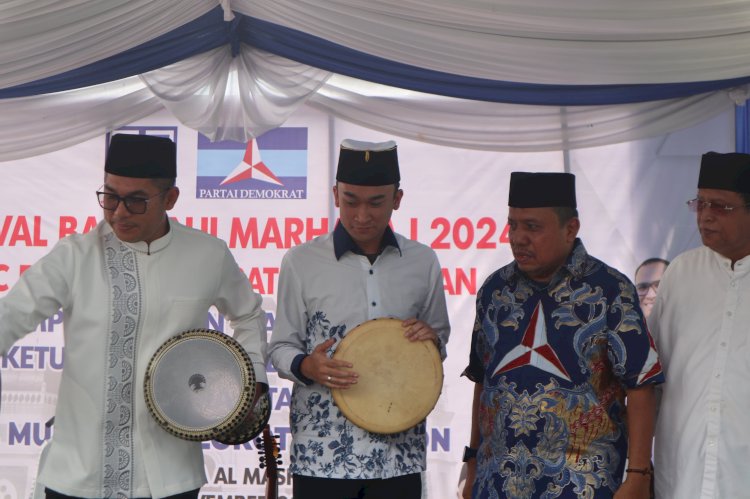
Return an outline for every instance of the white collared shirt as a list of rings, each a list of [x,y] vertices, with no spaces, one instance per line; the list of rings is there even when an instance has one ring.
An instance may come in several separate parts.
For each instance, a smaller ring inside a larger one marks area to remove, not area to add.
[[[706,247],[700,247],[680,255],[670,264],[661,281],[656,300],[649,322],[666,377],[659,412],[655,437],[656,495],[660,498],[742,499],[750,496],[750,256],[736,262],[733,269],[730,260]]]
[[[331,391],[326,387],[316,383],[307,384],[296,376],[292,368],[293,362],[301,355],[311,353],[316,346],[331,337],[340,338],[360,324],[375,318],[390,317],[405,319],[416,317],[430,325],[441,340],[443,358],[450,330],[440,266],[434,250],[396,234],[398,247],[387,246],[372,265],[365,256],[346,251],[337,261],[334,253],[333,234],[327,234],[288,251],[281,264],[276,322],[269,348],[269,356],[280,377],[294,381],[290,416],[293,439],[290,470],[293,474],[343,479],[382,479],[424,471],[426,464],[424,420],[405,432],[385,435],[373,434],[353,424],[334,406]]]

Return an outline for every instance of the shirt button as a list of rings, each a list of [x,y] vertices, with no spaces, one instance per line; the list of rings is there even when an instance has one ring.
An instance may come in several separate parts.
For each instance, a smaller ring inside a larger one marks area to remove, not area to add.
[[[369,271],[370,276],[371,275],[375,274],[374,273],[374,272],[371,268]]]
[[[727,316],[731,317],[732,316],[732,312],[730,311],[728,311],[727,314]]]
[[[727,343],[726,342],[722,342],[721,341],[720,346],[725,347],[726,347]]]
[[[376,306],[376,302],[373,301],[371,304],[373,307]]]

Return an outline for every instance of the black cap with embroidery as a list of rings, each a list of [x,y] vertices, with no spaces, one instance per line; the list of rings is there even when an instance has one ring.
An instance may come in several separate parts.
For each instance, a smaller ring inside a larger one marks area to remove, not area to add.
[[[390,141],[378,143],[358,141],[347,139],[341,142],[336,179],[338,181],[354,185],[377,186],[396,184],[400,181],[400,177],[397,153],[397,146],[395,141]]]
[[[524,208],[547,207],[567,207],[576,208],[575,175],[568,173],[546,173],[512,172],[510,179],[509,198],[508,203],[509,207]]]
[[[750,193],[750,154],[740,153],[726,153],[708,152],[702,156],[699,178],[698,183],[698,188],[727,190],[740,193]]]
[[[137,178],[176,178],[176,150],[175,143],[167,138],[148,135],[117,134],[112,136],[110,142],[105,163],[105,172],[119,176]]]

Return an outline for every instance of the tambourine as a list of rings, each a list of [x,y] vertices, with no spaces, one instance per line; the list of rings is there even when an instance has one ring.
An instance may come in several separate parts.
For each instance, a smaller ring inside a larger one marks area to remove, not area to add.
[[[144,381],[144,392],[148,409],[159,425],[172,434],[180,438],[193,441],[216,440],[223,443],[236,444],[247,442],[259,434],[270,417],[270,405],[267,393],[254,405],[256,378],[250,357],[239,343],[228,335],[209,329],[194,329],[179,334],[169,339],[159,347],[149,362]]]
[[[346,389],[331,389],[334,402],[347,419],[358,426],[374,433],[389,434],[404,431],[424,420],[434,407],[442,390],[443,370],[440,354],[433,341],[410,341],[404,337],[405,330],[400,319],[376,319],[365,322],[352,330],[342,339],[333,355],[334,359],[349,361],[359,376],[357,383]]]

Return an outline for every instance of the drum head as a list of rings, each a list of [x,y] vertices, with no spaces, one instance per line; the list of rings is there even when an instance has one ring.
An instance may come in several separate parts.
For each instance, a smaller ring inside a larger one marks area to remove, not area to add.
[[[358,382],[349,389],[333,389],[332,393],[335,403],[344,415],[355,424],[371,432],[387,434],[400,432],[410,428],[422,421],[433,409],[441,392],[443,380],[443,369],[439,351],[432,341],[420,341],[412,342],[405,338],[401,319],[376,319],[361,324],[346,335],[335,351],[333,358],[351,362],[359,375]]]
[[[168,340],[159,348],[150,361],[145,378],[144,387],[147,404],[153,416],[167,431],[187,440],[210,440],[235,428],[242,420],[249,409],[255,394],[255,378],[250,358],[236,340],[222,333],[206,329],[197,329],[182,333]]]

